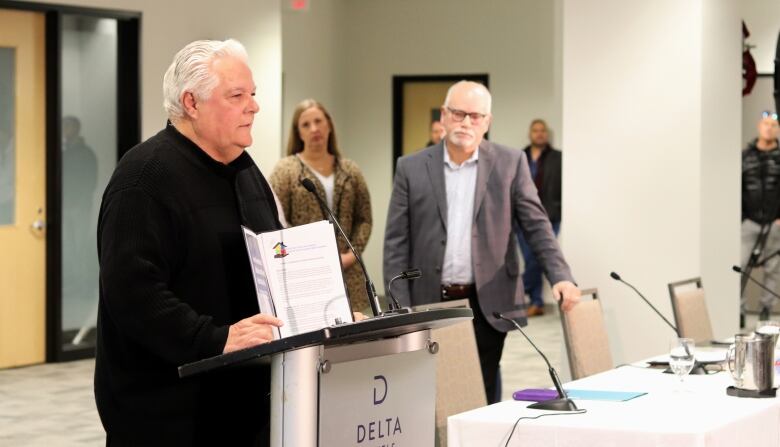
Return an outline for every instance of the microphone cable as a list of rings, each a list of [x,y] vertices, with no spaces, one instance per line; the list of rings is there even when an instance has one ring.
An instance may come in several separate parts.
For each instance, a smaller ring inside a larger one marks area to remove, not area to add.
[[[538,419],[542,417],[548,416],[565,415],[572,415],[583,414],[587,412],[587,409],[577,409],[579,410],[568,412],[546,413],[535,416],[523,416],[518,418],[514,424],[507,440],[504,446],[508,447],[511,439],[517,426],[521,420],[529,420]]]

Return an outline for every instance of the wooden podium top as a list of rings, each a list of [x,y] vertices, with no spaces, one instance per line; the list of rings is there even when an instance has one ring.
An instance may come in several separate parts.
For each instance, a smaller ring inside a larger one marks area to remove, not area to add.
[[[472,310],[467,308],[450,308],[430,310],[370,318],[359,322],[330,326],[319,330],[288,337],[241,350],[201,360],[183,365],[178,368],[180,379],[265,358],[278,353],[319,344],[329,346],[398,336],[423,330],[440,328],[473,319]]]

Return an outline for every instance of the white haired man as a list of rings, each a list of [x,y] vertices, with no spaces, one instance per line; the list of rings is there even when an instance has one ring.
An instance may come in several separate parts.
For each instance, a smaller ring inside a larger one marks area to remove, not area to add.
[[[100,294],[95,379],[96,404],[107,435],[107,445],[220,445],[243,446],[268,445],[270,370],[261,366],[182,380],[177,375],[178,365],[267,342],[273,338],[273,328],[283,322],[259,311],[241,231],[241,224],[259,232],[281,228],[271,189],[245,149],[252,144],[251,129],[258,105],[255,99],[255,88],[244,47],[234,40],[192,42],[177,53],[164,78],[164,105],[170,121],[164,130],[130,150],[119,163],[104,194],[99,216],[98,249],[100,264]]]

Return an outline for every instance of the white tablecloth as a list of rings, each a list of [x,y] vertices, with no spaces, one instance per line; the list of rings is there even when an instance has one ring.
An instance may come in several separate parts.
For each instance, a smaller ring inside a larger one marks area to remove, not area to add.
[[[664,374],[659,370],[626,366],[565,384],[566,389],[625,391],[643,391],[649,394],[624,402],[576,400],[578,407],[588,411],[584,414],[547,416],[532,420],[520,420],[509,445],[527,447],[541,446],[560,447],[662,446],[667,447],[746,447],[780,446],[780,399],[752,399],[726,396],[726,387],[732,384],[728,372],[704,376],[688,376],[681,387],[673,374]],[[505,401],[493,405],[448,417],[448,443],[449,447],[468,446],[504,446],[514,423],[519,418],[554,412],[527,409],[528,401]]]

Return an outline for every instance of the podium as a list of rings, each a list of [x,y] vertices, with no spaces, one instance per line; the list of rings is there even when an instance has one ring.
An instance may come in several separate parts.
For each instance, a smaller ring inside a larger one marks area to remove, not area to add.
[[[431,340],[430,331],[473,319],[471,308],[440,309],[377,317],[358,322],[331,326],[320,330],[301,334],[180,366],[178,375],[182,378],[262,362],[271,362],[271,445],[304,447],[357,446],[434,446],[436,383],[436,355],[439,345]]]

